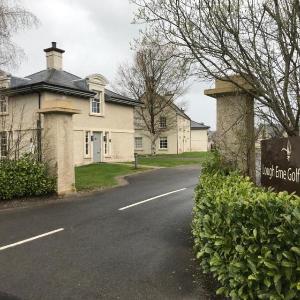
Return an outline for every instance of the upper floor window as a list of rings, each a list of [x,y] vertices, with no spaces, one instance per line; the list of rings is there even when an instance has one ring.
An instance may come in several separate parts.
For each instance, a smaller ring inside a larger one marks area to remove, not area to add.
[[[167,126],[167,122],[166,117],[161,116],[160,119],[160,128],[166,128]]]
[[[91,99],[91,113],[94,114],[101,114],[103,113],[103,109],[102,92],[97,92],[97,95]]]
[[[1,95],[0,98],[0,113],[7,113],[8,111],[8,97],[3,95]]]

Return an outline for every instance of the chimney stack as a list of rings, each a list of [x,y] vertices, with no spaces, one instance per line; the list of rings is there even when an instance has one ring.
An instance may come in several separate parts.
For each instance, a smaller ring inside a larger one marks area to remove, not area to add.
[[[46,54],[47,64],[47,69],[51,69],[62,70],[63,68],[63,54],[65,51],[61,49],[57,48],[57,44],[56,42],[52,42],[52,47],[43,50]]]

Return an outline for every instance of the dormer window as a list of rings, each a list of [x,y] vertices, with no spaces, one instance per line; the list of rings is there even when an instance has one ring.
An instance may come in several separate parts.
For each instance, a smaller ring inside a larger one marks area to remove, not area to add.
[[[97,93],[91,100],[91,114],[94,115],[103,115],[103,93],[101,92],[97,92]]]
[[[0,98],[0,114],[4,114],[8,113],[8,97],[6,96],[1,95]]]

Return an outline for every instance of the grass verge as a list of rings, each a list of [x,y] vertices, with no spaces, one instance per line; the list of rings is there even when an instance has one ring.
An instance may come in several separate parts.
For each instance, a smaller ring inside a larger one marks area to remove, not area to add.
[[[118,184],[116,177],[121,176],[127,175],[142,171],[149,169],[150,168],[142,168],[134,169],[133,166],[127,165],[117,164],[102,163],[94,164],[85,166],[75,167],[75,173],[76,187],[77,191],[91,190],[105,188],[114,186]]]
[[[138,161],[140,165],[154,166],[163,167],[174,167],[184,165],[200,164],[206,161],[212,157],[212,156],[211,152],[184,152],[186,153],[178,154],[164,154],[152,156],[139,156],[139,157]]]

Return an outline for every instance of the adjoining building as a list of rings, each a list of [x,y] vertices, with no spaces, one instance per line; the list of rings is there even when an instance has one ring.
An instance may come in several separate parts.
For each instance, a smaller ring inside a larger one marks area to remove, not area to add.
[[[43,144],[42,136],[46,134],[43,130],[43,116],[37,112],[54,104],[58,107],[63,104],[71,103],[73,107],[79,110],[80,114],[74,115],[73,119],[74,141],[74,164],[79,165],[97,162],[128,161],[133,159],[134,153],[134,107],[141,103],[113,92],[106,88],[108,81],[103,75],[95,74],[82,78],[63,70],[63,56],[64,50],[58,48],[54,41],[51,47],[44,50],[46,54],[47,69],[22,78],[3,73],[0,78],[0,157],[15,156],[25,152],[36,152],[40,146],[44,151],[48,146]]]
[[[191,121],[191,151],[206,151],[210,150],[209,147],[208,135],[208,131],[210,127],[204,124],[205,123],[200,123],[193,121]]]
[[[191,121],[188,115],[174,104],[170,104],[161,114],[158,120],[160,131],[159,135],[156,140],[156,145],[155,150],[156,154],[178,154],[191,151]],[[140,126],[141,119],[140,121],[135,113],[135,152],[139,154],[151,154],[151,141],[150,137],[149,132],[143,129],[146,126]]]

